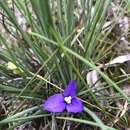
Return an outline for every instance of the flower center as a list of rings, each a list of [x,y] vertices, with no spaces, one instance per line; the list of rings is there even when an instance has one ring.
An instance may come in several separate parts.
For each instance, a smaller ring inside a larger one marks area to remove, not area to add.
[[[65,96],[64,101],[69,104],[70,104],[72,99],[72,97],[70,96],[66,97]]]

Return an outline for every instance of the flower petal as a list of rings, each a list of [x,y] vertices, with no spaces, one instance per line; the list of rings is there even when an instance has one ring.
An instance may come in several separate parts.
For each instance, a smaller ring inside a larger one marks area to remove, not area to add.
[[[43,106],[45,109],[46,110],[50,112],[63,112],[65,108],[65,104],[66,105],[64,101],[64,98],[62,94],[56,94],[52,96],[51,96],[47,99],[43,105]]]
[[[83,110],[83,105],[82,101],[77,98],[73,98],[71,104],[67,104],[66,108],[68,112],[77,113],[84,111]]]
[[[75,96],[76,90],[76,84],[75,80],[71,80],[68,85],[67,84],[65,91],[64,89],[64,93],[63,93],[65,97],[72,96],[72,97]]]

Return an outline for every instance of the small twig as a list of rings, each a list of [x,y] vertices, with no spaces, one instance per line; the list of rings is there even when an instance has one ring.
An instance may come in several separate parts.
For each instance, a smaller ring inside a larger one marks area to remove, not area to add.
[[[4,28],[7,32],[8,33],[14,37],[16,39],[20,39],[14,35],[8,28],[5,23],[5,17],[4,13],[0,12],[0,13],[2,17],[2,24]]]

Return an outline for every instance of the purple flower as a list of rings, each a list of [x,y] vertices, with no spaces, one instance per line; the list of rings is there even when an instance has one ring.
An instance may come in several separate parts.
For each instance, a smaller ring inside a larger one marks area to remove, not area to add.
[[[75,98],[76,88],[76,82],[73,80],[71,80],[67,86],[66,87],[66,88],[63,93],[59,93],[51,96],[47,99],[43,105],[43,106],[45,109],[46,110],[50,112],[62,112],[66,109],[69,112],[74,113],[78,113],[83,111],[83,104],[81,100],[79,100],[76,96]]]

